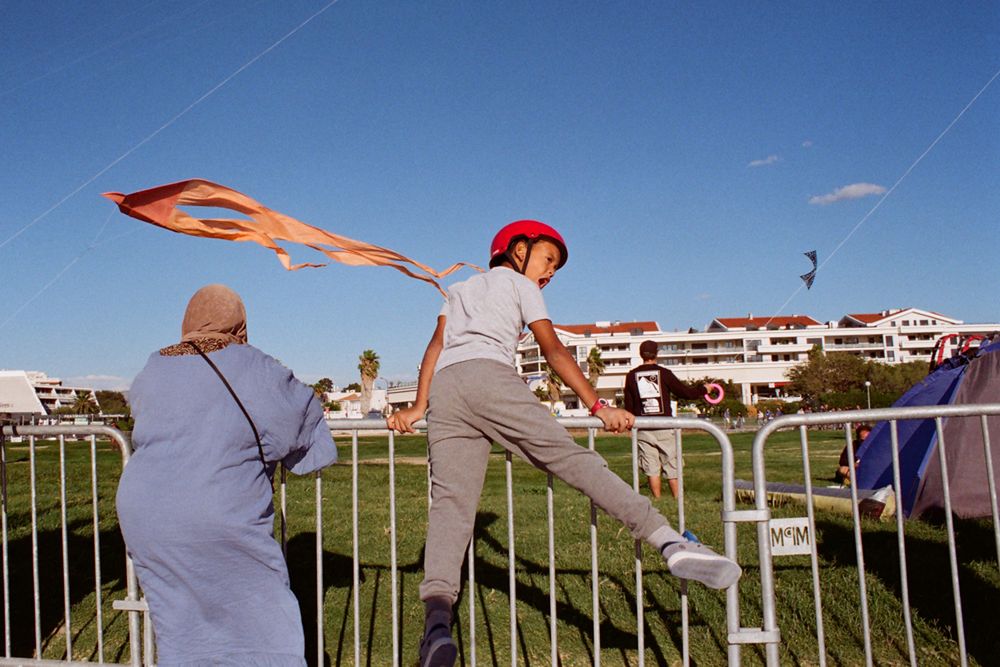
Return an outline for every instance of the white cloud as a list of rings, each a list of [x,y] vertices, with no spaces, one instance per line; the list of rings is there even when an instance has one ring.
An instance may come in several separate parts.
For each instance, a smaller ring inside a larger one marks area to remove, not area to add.
[[[765,158],[751,161],[747,166],[750,167],[756,167],[770,165],[780,161],[780,156],[772,154]]]
[[[852,199],[856,199],[872,195],[879,195],[886,192],[886,188],[879,185],[868,183],[855,183],[835,189],[832,193],[819,196],[814,196],[809,199],[810,204],[826,205],[840,201]]]
[[[811,140],[806,140],[801,143],[803,148],[809,148],[813,146],[813,141]]]
[[[103,390],[124,391],[130,387],[131,379],[118,376],[95,374],[63,378],[63,383],[68,386]]]

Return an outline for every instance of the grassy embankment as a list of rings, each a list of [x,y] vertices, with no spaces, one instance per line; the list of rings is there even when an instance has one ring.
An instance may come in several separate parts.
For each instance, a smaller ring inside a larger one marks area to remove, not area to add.
[[[362,438],[360,448],[361,660],[366,665],[391,665],[390,572],[387,444],[385,438]],[[519,663],[531,665],[549,664],[549,619],[545,475],[516,460],[514,470]],[[491,462],[477,521],[476,641],[479,665],[510,664],[509,637],[506,502],[503,456],[497,452]],[[555,486],[559,652],[563,665],[585,665],[593,662],[588,501],[558,481]],[[910,586],[920,664],[956,664],[958,657],[944,529],[913,521],[907,527]],[[326,655],[332,665],[353,664],[350,498],[350,465],[340,465],[323,473]],[[424,438],[398,438],[396,479],[402,665],[414,664],[423,615],[417,595],[426,515],[426,467],[412,464],[424,455]],[[849,516],[817,514],[828,664],[856,665],[864,660],[852,529]],[[87,443],[67,443],[69,547],[74,658],[96,660],[89,459]],[[602,513],[599,519],[602,665],[636,664],[634,546],[626,531]],[[1000,647],[990,609],[1000,603],[1000,588],[991,527],[985,522],[961,522],[958,531],[966,636],[973,663],[990,664]],[[45,658],[65,657],[57,444],[48,442],[38,448],[41,627]],[[875,663],[907,664],[901,608],[894,522],[864,521],[864,542]],[[11,637],[14,656],[31,656],[34,646],[27,446],[8,443],[8,513],[11,583]],[[125,662],[128,653],[125,615],[112,610],[110,600],[123,597],[123,547],[115,521],[113,500],[119,465],[117,454],[106,445],[99,446],[100,514],[106,660]],[[809,557],[788,557],[775,560],[783,664],[817,664]],[[289,476],[289,560],[293,586],[302,607],[310,664],[315,660],[314,480]],[[705,436],[685,435],[686,514],[688,527],[706,542],[721,548],[719,452],[715,443]],[[674,664],[680,661],[680,611],[678,582],[666,574],[656,554],[645,550],[646,664]],[[701,666],[725,663],[725,595],[690,585],[692,659]],[[754,529],[745,526],[739,530],[739,554],[746,573],[741,588],[744,626],[760,625],[759,582]],[[768,450],[767,467],[771,481],[803,482],[797,433],[777,434]],[[811,434],[813,484],[826,484],[842,445],[842,435],[826,431]],[[626,438],[600,436],[597,447],[617,473],[631,481],[630,446]],[[750,434],[734,435],[737,478],[750,479]],[[759,664],[763,657],[756,648],[746,648],[743,664]],[[804,516],[802,507],[776,508],[775,516]],[[464,589],[458,609],[464,626],[470,591]],[[657,505],[672,518],[677,508],[666,498]],[[341,441],[342,461],[350,460],[349,439]],[[463,630],[463,657],[467,659],[468,630]]]

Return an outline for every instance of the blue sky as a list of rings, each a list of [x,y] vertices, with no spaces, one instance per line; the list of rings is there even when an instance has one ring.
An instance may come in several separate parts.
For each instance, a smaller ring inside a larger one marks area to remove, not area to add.
[[[811,291],[796,291],[810,263],[801,253],[816,248],[822,263],[1000,68],[1000,6],[994,1],[855,3],[374,2],[339,0],[271,51],[263,52],[327,5],[327,1],[95,2],[6,3],[0,10],[5,38],[0,44],[0,287],[6,304],[0,323],[0,367],[33,369],[96,386],[126,386],[153,350],[177,340],[186,299],[201,285],[223,281],[246,301],[251,342],[282,360],[308,382],[325,375],[342,385],[357,379],[357,357],[366,347],[378,351],[386,379],[412,378],[442,299],[433,288],[388,269],[335,266],[288,273],[263,247],[179,236],[122,216],[98,193],[136,190],[197,176],[233,187],[282,212],[341,234],[387,246],[438,268],[462,260],[483,264],[493,232],[510,220],[535,216],[562,230],[570,245],[570,262],[544,293],[555,322],[656,319],[666,330],[702,327],[716,316],[779,314],[801,313],[826,321],[848,313],[917,305],[973,322],[1000,321],[996,298],[1000,169],[1000,82],[996,80],[821,270]],[[318,261],[312,250],[289,246],[293,261]]]

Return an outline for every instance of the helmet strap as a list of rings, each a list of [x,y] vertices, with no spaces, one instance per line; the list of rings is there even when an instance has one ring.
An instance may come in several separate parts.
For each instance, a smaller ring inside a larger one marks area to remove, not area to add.
[[[531,253],[535,241],[532,239],[522,237],[513,242],[504,254],[505,257],[515,271],[523,275],[524,275]],[[523,262],[519,266],[511,250],[518,244],[516,243],[522,240],[526,243],[526,251]]]

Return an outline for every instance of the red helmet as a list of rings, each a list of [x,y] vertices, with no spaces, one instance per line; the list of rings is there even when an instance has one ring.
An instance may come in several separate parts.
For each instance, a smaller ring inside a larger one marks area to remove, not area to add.
[[[556,269],[561,269],[565,264],[568,258],[568,251],[563,237],[553,228],[541,222],[534,220],[519,220],[504,226],[495,236],[491,244],[489,264],[491,268],[499,264],[506,259],[506,254],[510,247],[519,240],[524,239],[531,241],[543,239],[553,242],[559,249],[562,257]]]

